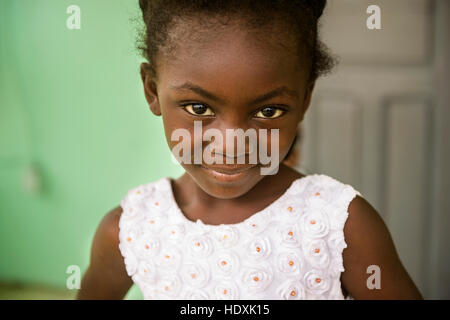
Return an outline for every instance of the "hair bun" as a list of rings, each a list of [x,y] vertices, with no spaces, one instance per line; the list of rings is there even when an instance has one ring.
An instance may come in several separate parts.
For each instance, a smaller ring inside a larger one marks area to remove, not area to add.
[[[145,12],[148,6],[148,0],[139,0],[139,4],[142,11]]]
[[[327,0],[307,0],[308,4],[313,12],[315,18],[318,19],[320,18],[326,5]]]

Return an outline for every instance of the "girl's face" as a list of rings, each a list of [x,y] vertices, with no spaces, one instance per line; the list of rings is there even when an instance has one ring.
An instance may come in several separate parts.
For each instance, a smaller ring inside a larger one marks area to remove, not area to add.
[[[176,28],[171,32],[177,42],[174,57],[169,59],[159,54],[158,63],[158,80],[152,79],[143,64],[140,69],[147,100],[153,113],[157,115],[162,115],[166,139],[171,150],[181,142],[177,139],[172,141],[171,137],[174,129],[185,128],[190,134],[189,148],[193,159],[195,140],[202,143],[202,153],[210,141],[201,141],[203,136],[194,135],[194,121],[201,121],[202,133],[211,128],[219,129],[225,139],[227,129],[257,130],[266,128],[267,134],[266,150],[271,154],[271,129],[279,129],[279,138],[276,148],[279,154],[277,166],[285,157],[296,134],[297,127],[309,105],[314,83],[308,83],[309,68],[308,61],[302,62],[295,54],[295,43],[272,36],[273,29],[268,29],[266,34],[260,31],[257,37],[239,28],[230,27],[217,32],[207,32],[197,35],[195,43],[182,36],[186,29],[184,25],[184,29]],[[258,158],[258,164],[249,164],[249,156],[245,155],[245,164],[237,164],[236,158],[231,162],[235,164],[226,164],[226,159],[223,155],[223,164],[206,164],[202,156],[202,164],[190,163],[181,163],[188,174],[203,191],[216,198],[229,199],[242,196],[266,176],[261,174],[261,168],[270,165],[262,165]],[[226,154],[227,141],[223,140],[223,150],[216,150],[216,155]],[[246,139],[245,153],[249,152],[248,139]]]

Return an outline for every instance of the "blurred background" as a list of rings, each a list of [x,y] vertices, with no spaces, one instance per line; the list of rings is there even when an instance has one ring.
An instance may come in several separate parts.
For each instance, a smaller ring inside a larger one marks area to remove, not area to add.
[[[67,289],[68,267],[75,265],[84,273],[89,263],[89,252],[94,233],[103,215],[116,206],[130,188],[167,176],[178,177],[184,171],[170,160],[170,153],[165,141],[161,119],[152,115],[146,104],[139,74],[139,65],[142,61],[135,48],[140,16],[137,1],[113,0],[0,0],[0,299],[73,299],[77,289]],[[450,48],[450,0],[330,0],[323,17],[322,39],[342,61],[333,74],[318,81],[311,106],[302,125],[298,145],[300,158],[297,168],[304,173],[325,173],[354,186],[380,212],[390,231],[402,261],[424,296],[429,299],[450,299],[450,150],[448,141],[450,137]],[[374,4],[381,8],[381,30],[370,30],[366,27],[367,7]],[[81,9],[81,29],[67,29],[67,8],[74,3]],[[142,299],[139,289],[133,286],[126,299]]]

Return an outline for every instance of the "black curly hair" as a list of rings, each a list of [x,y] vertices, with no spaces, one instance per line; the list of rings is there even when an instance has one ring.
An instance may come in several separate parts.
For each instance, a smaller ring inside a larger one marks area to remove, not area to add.
[[[139,0],[140,7],[145,28],[140,31],[137,43],[137,48],[148,63],[147,67],[155,79],[157,78],[156,56],[162,52],[166,58],[175,53],[176,43],[170,39],[170,31],[179,21],[202,17],[209,18],[202,20],[203,28],[207,30],[214,26],[227,26],[234,17],[245,25],[248,31],[257,31],[275,21],[280,21],[284,23],[285,28],[276,30],[297,38],[297,53],[305,52],[311,61],[310,80],[313,81],[332,70],[337,61],[329,52],[326,46],[319,40],[318,33],[319,20],[326,5],[326,0],[218,0]]]
[[[176,53],[176,39],[171,38],[170,31],[181,21],[195,21],[201,18],[202,25],[198,28],[191,27],[184,30],[189,38],[193,39],[204,30],[211,30],[216,27],[225,27],[232,22],[237,21],[244,25],[248,31],[255,31],[255,37],[264,26],[281,26],[281,28],[272,29],[274,35],[280,39],[284,39],[284,35],[293,37],[297,45],[295,53],[299,59],[304,60],[305,54],[310,62],[309,81],[315,81],[318,77],[329,73],[337,63],[337,59],[329,53],[328,49],[320,40],[318,35],[319,21],[326,4],[326,0],[188,0],[138,0],[145,26],[138,34],[137,47],[141,54],[149,63],[145,66],[154,79],[158,79],[157,70],[158,53],[168,59]],[[295,147],[300,133],[298,132],[285,159],[295,158]]]

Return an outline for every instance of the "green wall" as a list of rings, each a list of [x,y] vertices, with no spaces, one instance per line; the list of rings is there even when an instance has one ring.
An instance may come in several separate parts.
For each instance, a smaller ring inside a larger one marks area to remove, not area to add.
[[[67,279],[66,268],[70,265],[79,265],[84,273],[89,261],[89,252],[93,235],[103,215],[117,205],[130,188],[167,176],[178,177],[184,171],[170,161],[170,153],[165,141],[161,119],[150,112],[145,100],[139,74],[139,65],[143,60],[135,50],[136,20],[140,18],[137,0],[0,0],[0,236],[0,281],[18,281],[64,288]],[[81,30],[69,30],[66,26],[67,6],[77,4],[81,10]],[[25,188],[26,180],[33,166],[42,185],[40,189]]]

